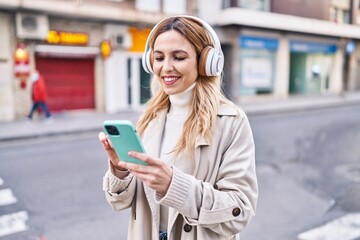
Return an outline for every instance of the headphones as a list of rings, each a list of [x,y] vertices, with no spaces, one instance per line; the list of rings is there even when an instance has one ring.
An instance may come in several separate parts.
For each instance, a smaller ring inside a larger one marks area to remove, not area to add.
[[[211,26],[206,22],[199,18],[192,16],[184,15],[174,16],[176,17],[182,17],[190,19],[195,20],[195,22],[199,22],[210,34],[215,46],[205,46],[200,54],[198,68],[199,74],[202,76],[219,76],[223,70],[224,60],[223,52],[222,51],[220,41],[217,35]],[[150,32],[146,42],[145,49],[144,53],[142,57],[142,63],[144,70],[148,73],[154,73],[151,64],[151,58],[150,58],[152,50],[149,45],[149,41],[154,31],[158,26],[162,22],[170,18],[165,18],[155,25],[155,26]]]

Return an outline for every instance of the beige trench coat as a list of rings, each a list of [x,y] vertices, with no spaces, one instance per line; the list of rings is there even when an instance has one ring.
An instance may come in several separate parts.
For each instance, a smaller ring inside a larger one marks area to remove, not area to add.
[[[166,195],[162,197],[156,195],[155,191],[144,185],[138,180],[130,175],[121,180],[115,177],[110,170],[104,175],[103,186],[107,200],[113,209],[118,211],[131,207],[131,217],[128,230],[128,239],[135,240],[154,240],[159,239],[159,203],[169,207],[168,230],[168,239],[206,240],[229,239],[239,239],[239,233],[249,222],[255,212],[258,194],[258,188],[255,167],[255,149],[251,129],[247,118],[243,111],[233,106],[221,105],[218,114],[216,127],[211,145],[203,139],[199,138],[196,144],[195,155],[195,160],[187,159],[180,159],[188,162],[183,169],[178,169],[175,161],[173,165],[173,178]],[[142,138],[146,153],[153,156],[159,156],[160,144],[167,110],[158,114],[158,118],[150,122]]]

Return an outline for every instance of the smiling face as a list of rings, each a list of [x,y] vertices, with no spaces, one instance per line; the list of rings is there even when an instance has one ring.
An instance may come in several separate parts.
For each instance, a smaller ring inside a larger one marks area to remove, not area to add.
[[[153,63],[152,65],[154,72],[163,88],[166,94],[171,95],[181,93],[196,81],[198,74],[196,53],[195,49],[188,40],[175,30],[171,30],[160,34],[156,39],[154,43],[153,54]]]

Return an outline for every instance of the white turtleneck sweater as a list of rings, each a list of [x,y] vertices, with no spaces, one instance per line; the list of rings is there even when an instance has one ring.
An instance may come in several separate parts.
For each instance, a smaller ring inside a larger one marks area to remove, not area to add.
[[[185,121],[188,116],[190,106],[190,102],[192,97],[193,89],[196,83],[194,83],[187,89],[181,93],[169,96],[171,104],[169,111],[166,117],[165,125],[162,138],[160,153],[160,159],[165,162],[169,165],[174,165],[174,155],[172,152],[181,135],[183,129],[183,125]],[[160,231],[167,231],[168,215],[168,207],[160,206]]]

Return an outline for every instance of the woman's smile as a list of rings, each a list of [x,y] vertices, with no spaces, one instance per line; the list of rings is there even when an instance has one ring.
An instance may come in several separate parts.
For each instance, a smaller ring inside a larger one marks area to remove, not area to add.
[[[164,76],[163,79],[165,84],[168,85],[172,85],[178,81],[176,80],[178,80],[182,77],[172,76]]]

